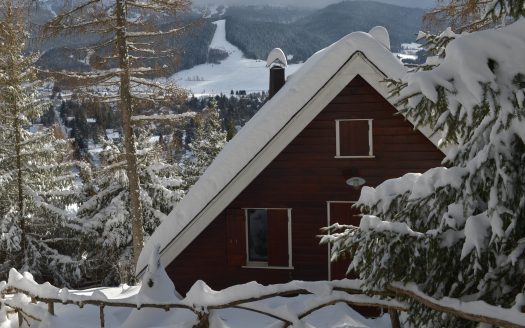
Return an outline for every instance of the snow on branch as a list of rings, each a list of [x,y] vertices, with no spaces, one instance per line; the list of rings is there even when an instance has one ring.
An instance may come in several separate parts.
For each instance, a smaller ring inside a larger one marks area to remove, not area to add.
[[[407,235],[413,237],[419,238],[426,237],[424,233],[413,231],[406,223],[402,222],[397,222],[383,221],[379,218],[375,216],[371,215],[364,215],[361,219],[359,229],[362,231],[388,232],[392,232],[398,235]]]
[[[171,35],[176,34],[185,29],[185,27],[179,27],[181,28],[177,28],[171,29],[167,31],[163,31],[145,32],[129,32],[125,35],[129,38],[133,38],[152,37],[157,37]]]
[[[139,122],[163,121],[165,121],[170,122],[175,123],[177,123],[183,120],[189,119],[195,117],[196,113],[197,112],[185,112],[187,113],[177,114],[169,114],[163,115],[159,114],[151,115],[135,115],[131,117],[132,121],[136,123]]]
[[[465,319],[477,322],[485,323],[500,327],[515,328],[524,327],[525,321],[525,313],[521,313],[519,309],[506,309],[499,306],[490,305],[482,301],[478,301],[464,302],[458,299],[446,297],[438,300],[425,294],[413,283],[404,284],[400,283],[393,283],[388,289],[395,293],[409,297],[437,311],[448,313]],[[523,294],[520,295],[523,299]]]
[[[428,170],[424,173],[409,173],[399,178],[391,179],[385,181],[376,187],[363,187],[360,197],[357,204],[371,207],[375,205],[381,205],[383,212],[387,211],[392,201],[397,197],[401,195],[407,194],[409,199],[413,200],[427,197],[441,187],[450,186],[454,188],[460,188],[464,177],[468,173],[467,169],[456,167],[451,168],[439,167]]]

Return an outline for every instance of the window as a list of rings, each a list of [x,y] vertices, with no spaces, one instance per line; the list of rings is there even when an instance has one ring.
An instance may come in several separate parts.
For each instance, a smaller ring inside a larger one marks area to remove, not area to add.
[[[268,219],[267,210],[261,209],[248,209],[247,214],[248,258],[248,262],[268,262],[268,257],[267,237],[268,233]]]
[[[336,120],[336,158],[369,158],[374,157],[373,151],[372,128],[372,119],[343,119],[339,120]]]
[[[246,209],[246,242],[247,266],[289,267],[291,267],[291,240],[290,236],[291,232],[290,209]]]
[[[292,269],[291,234],[291,209],[281,209],[251,208],[249,209],[229,209],[226,211],[227,229],[227,241],[228,263],[233,266],[242,266],[248,268]]]

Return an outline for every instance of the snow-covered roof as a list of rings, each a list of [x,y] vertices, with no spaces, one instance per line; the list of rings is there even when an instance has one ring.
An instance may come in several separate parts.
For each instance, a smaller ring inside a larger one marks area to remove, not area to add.
[[[394,56],[386,46],[388,33],[385,28],[373,28],[374,35],[380,36],[378,41],[372,34],[361,32],[354,32],[315,54],[306,61],[301,69],[291,76],[279,92],[260,109],[257,113],[222,150],[203,175],[147,241],[137,264],[137,273],[141,274],[147,265],[149,256],[156,245],[161,246],[161,261],[165,267],[172,261],[212,222],[231,202],[306,126],[355,76],[360,75],[387,99],[389,93],[386,84],[381,82],[386,78],[399,79],[406,75],[406,70],[400,60]],[[421,130],[425,135],[429,136],[429,131]],[[436,144],[437,140],[430,139]]]

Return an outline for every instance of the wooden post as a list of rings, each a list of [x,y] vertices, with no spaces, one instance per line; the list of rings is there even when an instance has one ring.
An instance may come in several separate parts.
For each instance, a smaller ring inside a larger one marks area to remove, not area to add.
[[[389,309],[388,311],[390,316],[391,324],[392,328],[401,328],[398,312],[397,311],[393,309]]]
[[[23,317],[21,312],[19,311],[17,311],[18,321],[18,326],[21,327],[23,323]]]
[[[54,307],[54,303],[52,302],[48,302],[48,313],[52,315],[55,315]]]
[[[102,303],[99,307],[100,324],[100,326],[101,328],[105,328],[105,324],[104,311],[104,306]]]

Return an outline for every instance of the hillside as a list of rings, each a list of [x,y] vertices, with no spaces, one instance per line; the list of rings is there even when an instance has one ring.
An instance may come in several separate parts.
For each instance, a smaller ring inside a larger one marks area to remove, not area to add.
[[[269,11],[260,7],[230,7],[226,13],[227,22],[226,27],[228,41],[235,45],[244,52],[248,58],[264,60],[270,48],[281,47],[287,55],[294,55],[290,62],[302,62],[315,52],[338,40],[345,35],[354,31],[367,31],[378,24],[384,26],[389,30],[393,51],[398,51],[402,43],[412,42],[421,27],[421,22],[424,10],[416,8],[409,8],[368,1],[347,1],[325,7],[325,8],[317,11],[313,11],[306,15],[288,23],[283,22],[274,18]],[[249,17],[257,16],[257,22]],[[250,14],[246,11],[250,8]]]
[[[198,9],[177,17],[167,16],[154,17],[159,29],[167,30],[177,24],[193,21],[199,21],[196,27],[175,38],[165,38],[158,44],[160,48],[166,47],[180,49],[180,57],[177,63],[157,62],[153,65],[169,67],[161,75],[169,76],[178,71],[185,70],[206,63],[217,63],[228,55],[217,49],[209,49],[216,27],[212,22],[219,20],[226,20],[226,39],[241,51],[244,57],[251,59],[265,59],[269,51],[276,47],[282,48],[288,56],[291,63],[299,63],[304,61],[317,51],[336,41],[345,35],[354,31],[368,31],[372,26],[383,25],[389,29],[393,51],[398,51],[402,43],[412,42],[421,25],[422,9],[402,7],[369,1],[347,1],[327,6],[319,10],[293,7],[255,6],[215,7],[207,18],[202,18],[202,12]],[[38,65],[44,69],[88,71],[92,69],[86,51],[74,48],[88,47],[105,37],[91,33],[79,36],[61,35],[53,38],[31,42],[29,47],[42,53]],[[32,22],[41,24],[55,16],[61,10],[58,0],[51,0],[36,8],[32,14]]]

